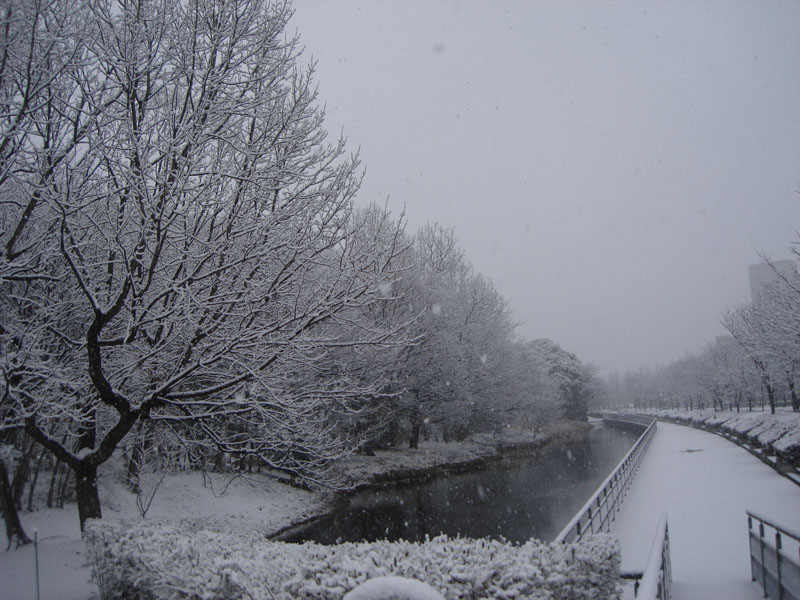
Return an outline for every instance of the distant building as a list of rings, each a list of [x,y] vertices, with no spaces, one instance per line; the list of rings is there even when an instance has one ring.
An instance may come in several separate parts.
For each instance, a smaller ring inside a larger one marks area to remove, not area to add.
[[[769,264],[761,263],[749,266],[749,278],[751,297],[753,300],[768,286],[777,282],[782,277],[797,279],[798,275],[797,266],[794,260],[787,259],[773,261]]]

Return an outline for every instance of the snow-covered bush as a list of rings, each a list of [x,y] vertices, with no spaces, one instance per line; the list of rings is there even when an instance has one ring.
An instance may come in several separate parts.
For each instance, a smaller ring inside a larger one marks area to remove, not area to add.
[[[800,468],[800,419],[798,419],[799,423],[795,428],[785,433],[771,445],[779,458],[787,463],[792,465],[796,468]]]
[[[250,598],[265,599],[337,599],[370,578],[396,576],[423,581],[449,599],[461,598],[565,600],[618,598],[619,547],[614,536],[596,535],[574,544],[547,543],[533,540],[519,546],[498,540],[437,537],[421,543],[404,542],[347,543],[331,547],[309,543],[300,545],[269,541],[256,534],[236,535],[200,530],[192,531],[181,525],[92,521],[85,527],[88,546],[105,599],[179,599],[226,600]]]

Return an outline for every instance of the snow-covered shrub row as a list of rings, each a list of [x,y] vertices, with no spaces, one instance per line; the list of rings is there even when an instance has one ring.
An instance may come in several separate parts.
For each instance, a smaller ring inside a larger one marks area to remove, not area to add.
[[[520,546],[496,540],[437,537],[421,543],[404,542],[346,543],[334,547],[308,543],[301,545],[268,541],[256,534],[235,535],[148,522],[138,523],[90,521],[86,528],[87,543],[104,599],[174,600],[179,599],[225,600],[238,599],[337,599],[370,578],[393,575],[423,581],[449,599],[464,598],[578,600],[619,598],[619,547],[615,537],[603,533],[573,544],[548,543],[532,540]]]
[[[762,412],[742,412],[738,413],[707,409],[685,412],[674,410],[661,410],[654,413],[657,417],[678,421],[683,421],[721,431],[735,436],[743,442],[767,449],[770,453],[775,453],[780,459],[796,467],[800,467],[800,413],[780,412],[773,414]]]

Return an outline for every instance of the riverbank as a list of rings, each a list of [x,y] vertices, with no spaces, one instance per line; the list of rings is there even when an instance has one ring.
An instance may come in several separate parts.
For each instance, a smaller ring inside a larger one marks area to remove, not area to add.
[[[517,459],[534,460],[543,452],[555,446],[564,448],[568,452],[575,445],[586,441],[594,426],[588,423],[571,421],[557,421],[548,424],[537,433],[506,430],[500,434],[480,434],[459,442],[421,441],[417,449],[398,447],[376,452],[372,456],[353,455],[341,461],[337,466],[340,474],[351,483],[351,488],[329,496],[330,503],[327,510],[297,522],[290,523],[268,537],[275,540],[294,540],[297,532],[314,523],[346,508],[353,498],[367,490],[389,490],[422,484],[452,475],[481,474],[504,462]],[[354,523],[353,527],[358,530],[358,524]]]
[[[142,517],[137,506],[137,496],[126,488],[124,463],[112,460],[100,467],[99,487],[104,520],[157,522],[180,527],[188,531],[247,532],[269,537],[287,528],[326,514],[337,502],[337,494],[300,490],[258,474],[247,476],[193,472],[171,473],[163,479],[146,482],[145,495],[159,483],[146,516]],[[340,462],[338,468],[350,478],[354,488],[366,486],[385,486],[409,477],[427,477],[450,470],[477,468],[512,452],[534,452],[551,443],[577,441],[592,428],[587,423],[554,423],[538,434],[507,431],[497,436],[480,435],[462,442],[421,441],[419,450],[400,448],[376,452],[376,457],[352,456]],[[98,594],[79,529],[77,509],[73,503],[62,509],[41,509],[20,513],[24,528],[32,536],[38,530],[42,597],[64,600],[85,600]],[[33,546],[27,546],[0,554],[0,579],[3,583],[4,597],[13,598],[35,597]],[[41,500],[34,504],[42,508],[45,502]]]
[[[574,600],[617,597],[619,549],[613,536],[597,536],[573,545],[543,541],[551,539],[530,530],[518,539],[537,512],[548,518],[557,507],[569,513],[556,516],[565,521],[574,511],[565,500],[574,500],[581,483],[593,486],[590,477],[604,476],[604,470],[615,464],[630,442],[630,435],[584,424],[561,426],[544,437],[549,447],[541,454],[529,450],[542,447],[542,439],[477,438],[461,448],[464,456],[476,451],[489,459],[505,450],[517,457],[494,469],[438,478],[430,482],[383,491],[370,490],[358,495],[342,514],[348,522],[326,539],[309,539],[318,543],[290,544],[267,540],[256,531],[238,533],[187,529],[182,524],[145,522],[117,523],[106,521],[92,524],[87,543],[102,571],[105,591],[121,590],[124,596],[136,589],[160,598],[172,597],[176,589],[183,595],[209,594],[226,598],[337,598],[371,577],[393,575],[424,581],[448,597],[554,597]],[[412,462],[435,460],[435,443],[414,452]],[[365,536],[372,522],[366,505],[381,497],[385,500],[372,508],[382,521]],[[613,434],[616,439],[611,453],[596,453],[598,443]],[[479,530],[460,530],[469,522],[481,525]],[[433,525],[432,530],[420,531],[422,521]],[[452,532],[446,521],[457,524],[459,530]],[[550,485],[561,481],[560,493]],[[414,500],[415,490],[427,489]]]
[[[492,538],[522,543],[529,539],[552,540],[631,448],[638,435],[615,427],[582,426],[575,437],[562,443],[550,443],[539,450],[512,452],[475,470],[450,469],[439,476],[382,489],[370,488],[341,498],[341,504],[321,519],[292,528],[274,539],[296,542],[311,541],[325,544],[381,540],[379,539],[419,541],[442,533],[451,537]]]
[[[476,434],[467,440],[455,442],[444,442],[421,439],[418,450],[401,447],[375,451],[375,456],[352,455],[339,462],[337,468],[351,483],[353,490],[406,483],[410,481],[426,479],[448,473],[457,473],[486,468],[493,462],[515,454],[536,452],[554,443],[571,444],[584,440],[592,428],[591,424],[575,421],[555,421],[544,425],[538,433],[508,430],[498,434]]]

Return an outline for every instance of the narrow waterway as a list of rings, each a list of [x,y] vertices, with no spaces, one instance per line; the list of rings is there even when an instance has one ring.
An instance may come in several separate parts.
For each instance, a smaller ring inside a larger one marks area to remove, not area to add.
[[[450,536],[503,538],[515,542],[523,542],[531,537],[547,540],[553,539],[624,456],[638,437],[637,433],[598,425],[593,429],[585,441],[563,446],[552,445],[534,456],[509,458],[480,472],[445,475],[429,481],[381,490],[367,490],[353,495],[346,506],[323,518],[294,531],[283,539],[296,542],[309,541],[330,544],[343,542],[405,539],[415,541],[443,533]]]

